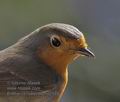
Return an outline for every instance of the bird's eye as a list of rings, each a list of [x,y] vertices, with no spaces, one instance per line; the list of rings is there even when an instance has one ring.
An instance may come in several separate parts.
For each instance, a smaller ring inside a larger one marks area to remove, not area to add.
[[[61,44],[60,40],[56,37],[52,37],[51,40],[51,45],[54,47],[59,47]]]

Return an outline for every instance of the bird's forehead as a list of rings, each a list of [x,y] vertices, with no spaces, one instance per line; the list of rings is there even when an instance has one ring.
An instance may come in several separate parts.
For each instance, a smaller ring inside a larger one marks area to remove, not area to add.
[[[42,27],[42,29],[47,30],[53,31],[57,33],[59,33],[64,36],[72,39],[80,39],[83,35],[83,33],[81,32],[75,27],[71,25],[59,23],[52,23],[47,25],[46,25]]]

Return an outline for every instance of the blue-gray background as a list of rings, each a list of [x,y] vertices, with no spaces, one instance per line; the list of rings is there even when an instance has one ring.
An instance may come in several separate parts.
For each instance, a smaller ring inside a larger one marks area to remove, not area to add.
[[[40,26],[48,23],[57,22],[66,23],[71,24],[75,26],[84,33],[86,37],[90,47],[94,52],[96,56],[96,60],[92,60],[85,58],[81,58],[76,61],[70,65],[69,70],[69,83],[66,91],[63,98],[62,97],[62,102],[120,102],[120,0],[0,0],[0,48],[1,50],[13,44],[20,38],[34,30]]]

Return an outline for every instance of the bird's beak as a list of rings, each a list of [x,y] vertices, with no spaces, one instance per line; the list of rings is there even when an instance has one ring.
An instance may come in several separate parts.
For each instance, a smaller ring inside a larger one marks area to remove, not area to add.
[[[95,57],[94,53],[93,53],[87,48],[79,48],[78,52],[82,55],[89,57],[93,57],[94,58]]]

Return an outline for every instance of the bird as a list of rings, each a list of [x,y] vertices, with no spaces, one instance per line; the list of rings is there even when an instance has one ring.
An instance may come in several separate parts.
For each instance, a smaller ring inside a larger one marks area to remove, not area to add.
[[[95,55],[88,49],[88,45],[84,36],[82,32],[80,31],[75,27],[71,25],[62,23],[51,23],[40,27],[34,31],[18,40],[16,43],[7,48],[0,51],[0,102],[60,102],[61,98],[63,95],[68,82],[68,65],[79,57],[82,56],[93,57],[94,59]]]

